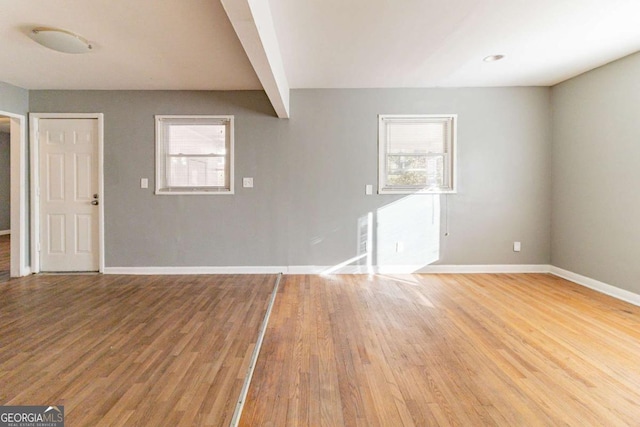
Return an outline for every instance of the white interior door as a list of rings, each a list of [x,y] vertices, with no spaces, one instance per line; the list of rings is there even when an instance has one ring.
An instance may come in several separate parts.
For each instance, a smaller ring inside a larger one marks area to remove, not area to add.
[[[98,271],[100,259],[99,248],[99,220],[98,135],[98,120],[89,118],[79,119],[48,118],[39,120],[39,126],[40,226],[40,271],[49,272]]]

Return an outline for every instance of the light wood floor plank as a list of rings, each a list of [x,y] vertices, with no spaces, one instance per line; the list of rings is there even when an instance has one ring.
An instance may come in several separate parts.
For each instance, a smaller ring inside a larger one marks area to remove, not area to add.
[[[363,425],[369,426],[432,425],[512,425],[635,426],[640,416],[640,309],[550,275],[543,274],[513,275],[466,275],[338,276],[286,276],[281,284],[240,425],[250,426]]]

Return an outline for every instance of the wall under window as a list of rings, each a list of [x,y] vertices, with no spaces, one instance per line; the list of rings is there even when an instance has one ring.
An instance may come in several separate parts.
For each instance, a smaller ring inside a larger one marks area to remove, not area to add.
[[[278,120],[263,91],[220,92],[176,91],[30,91],[31,112],[103,112],[105,119],[105,200],[106,267],[193,266],[360,266],[365,270],[369,264],[405,265],[412,270],[431,264],[548,264],[550,240],[550,90],[546,88],[481,88],[477,89],[299,90],[291,91],[291,119]],[[457,195],[365,195],[365,185],[377,183],[378,114],[458,114]],[[188,196],[163,197],[154,195],[154,115],[235,115],[235,195],[226,197]],[[254,177],[254,188],[242,188],[242,177]],[[522,241],[522,253],[512,252],[513,241]],[[149,189],[140,189],[140,178],[149,178]]]

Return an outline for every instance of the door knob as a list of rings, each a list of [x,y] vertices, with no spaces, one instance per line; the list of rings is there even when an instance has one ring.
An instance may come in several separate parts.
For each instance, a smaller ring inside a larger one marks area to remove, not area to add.
[[[97,205],[99,204],[98,200],[94,200],[92,201],[91,202],[92,205]]]

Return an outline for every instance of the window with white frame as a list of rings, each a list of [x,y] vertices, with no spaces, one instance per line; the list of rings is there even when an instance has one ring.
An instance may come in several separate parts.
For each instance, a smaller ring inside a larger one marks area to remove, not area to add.
[[[455,191],[455,151],[456,115],[379,115],[379,194],[435,193],[449,193]]]
[[[234,116],[178,116],[156,115],[156,194],[233,194]]]

